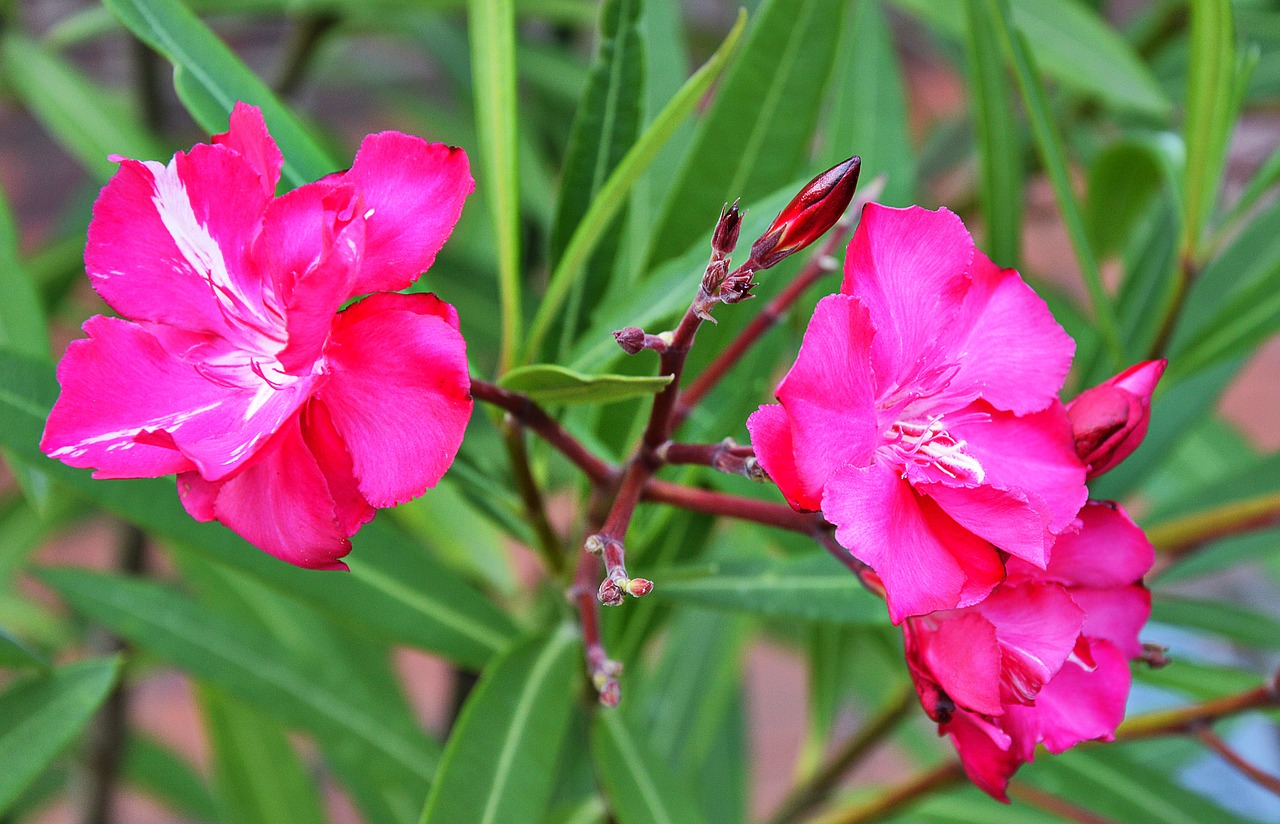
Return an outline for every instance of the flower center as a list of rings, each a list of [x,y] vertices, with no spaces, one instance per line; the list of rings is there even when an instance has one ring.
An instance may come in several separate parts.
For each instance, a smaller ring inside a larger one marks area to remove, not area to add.
[[[923,474],[928,480],[939,480],[935,472],[970,485],[983,483],[985,473],[979,461],[965,451],[966,441],[956,438],[947,431],[940,416],[933,416],[922,422],[897,420],[885,431],[886,443],[882,448],[892,459],[901,464],[903,477]]]

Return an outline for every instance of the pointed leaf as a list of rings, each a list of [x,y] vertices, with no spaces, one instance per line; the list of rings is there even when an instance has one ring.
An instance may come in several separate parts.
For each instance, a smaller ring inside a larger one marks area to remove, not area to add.
[[[519,821],[538,821],[545,813],[555,775],[555,768],[575,701],[580,674],[580,646],[575,632],[566,624],[557,630],[513,645],[486,669],[451,734],[439,775],[426,802],[421,824],[501,824]]]
[[[418,730],[403,727],[398,717],[390,720],[375,705],[357,700],[334,674],[291,652],[288,648],[237,619],[207,607],[173,588],[150,582],[65,568],[41,570],[39,577],[62,596],[76,610],[105,625],[140,648],[218,686],[283,723],[317,731],[321,735],[348,740],[359,746],[367,759],[384,769],[424,787],[433,775],[439,758],[436,745]]]
[[[633,397],[657,394],[671,381],[670,376],[647,377],[620,375],[587,375],[549,363],[516,368],[504,374],[498,383],[505,388],[525,393],[536,401],[547,404],[606,403]]]
[[[591,741],[594,761],[612,810],[619,824],[699,824],[703,821],[687,789],[662,759],[655,755],[633,725],[626,721],[623,714],[608,710],[597,712],[592,724]]]
[[[0,668],[14,668],[35,669],[46,671],[50,669],[50,663],[46,657],[31,649],[20,641],[0,628]]]
[[[185,759],[153,738],[134,735],[126,742],[120,777],[131,787],[141,791],[185,817],[199,822],[214,822],[219,820],[217,802],[205,781]]]
[[[283,178],[294,186],[314,180],[339,168],[339,164],[327,154],[300,119],[189,9],[178,0],[104,0],[105,4],[128,29],[175,65],[174,83],[179,96],[189,112],[202,129],[212,134],[225,131],[231,110],[237,101],[243,101],[260,107],[271,134],[284,154]]]
[[[652,596],[712,608],[818,621],[857,624],[887,624],[889,619],[883,602],[863,589],[854,575],[828,555],[814,555],[792,560],[743,560],[723,561],[698,568],[651,570],[655,585]]]
[[[754,18],[740,54],[728,71],[675,178],[680,182],[670,191],[653,240],[652,262],[658,263],[681,254],[713,225],[723,203],[739,198],[749,202],[773,191],[804,171],[823,94],[834,63],[839,39],[843,0],[765,0]]]
[[[0,814],[5,813],[23,791],[53,760],[85,725],[110,692],[119,674],[120,662],[118,658],[88,660],[62,667],[49,674],[19,681],[0,694],[0,774],[5,777],[0,783]]]

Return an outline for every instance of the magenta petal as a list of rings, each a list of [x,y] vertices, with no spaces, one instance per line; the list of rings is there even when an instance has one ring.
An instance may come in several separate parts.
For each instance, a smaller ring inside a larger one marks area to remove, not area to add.
[[[947,394],[964,394],[966,402],[980,396],[995,408],[1020,415],[1045,409],[1056,397],[1071,365],[1075,344],[1053,317],[1044,301],[1024,282],[1015,270],[998,268],[982,252],[976,251],[971,270],[972,284],[964,300],[960,324],[967,327],[967,333],[952,344],[954,351],[965,353]]]
[[[302,433],[309,449],[325,477],[329,492],[334,502],[336,515],[340,528],[346,535],[351,535],[374,517],[375,511],[360,493],[354,473],[353,461],[324,404],[318,400],[313,400],[304,407],[302,414]]]
[[[790,421],[797,473],[808,498],[817,497],[830,475],[847,464],[869,465],[879,438],[870,366],[870,349],[875,332],[870,326],[867,311],[857,300],[843,295],[830,295],[819,301],[806,332],[796,361],[775,392]]]
[[[885,585],[888,610],[895,625],[908,616],[971,605],[986,597],[1004,577],[1004,567],[995,548],[958,525],[926,497],[920,496],[890,468],[877,464],[864,468],[849,465],[835,473],[827,484],[821,507],[826,519],[837,526],[836,539],[856,557],[873,567]]]
[[[351,455],[360,493],[375,507],[392,506],[417,496],[438,481],[449,467],[461,443],[472,407],[464,341],[452,322],[457,320],[452,308],[430,295],[381,294],[367,298],[338,315],[326,354],[331,371],[330,379],[316,395],[323,401]]]
[[[1096,665],[1092,671],[1070,661],[1041,692],[1034,706],[1010,706],[1002,720],[1002,725],[1013,739],[1013,750],[1029,761],[1037,743],[1042,742],[1050,752],[1060,753],[1081,742],[1091,740],[1112,740],[1116,729],[1123,719],[1131,678],[1128,663],[1123,653],[1107,641],[1095,640],[1090,642],[1090,653]]]
[[[1018,758],[1011,750],[1011,738],[996,725],[973,713],[958,711],[950,722],[940,726],[939,732],[950,736],[959,755],[966,774],[975,785],[992,797],[1004,803],[1009,803],[1007,788],[1009,779],[1028,758]]]
[[[259,326],[268,322],[261,281],[247,256],[269,198],[257,173],[241,155],[223,146],[196,145],[189,154],[178,153],[167,167],[159,163],[126,160],[96,201],[85,253],[86,268],[95,289],[119,314],[137,321],[153,321],[199,332],[228,335],[227,305]]]
[[[937,628],[932,631],[923,631],[918,634],[920,655],[934,679],[958,706],[987,715],[999,715],[1003,711],[1000,699],[1001,649],[998,643],[997,628],[981,614],[969,612],[952,616],[944,614],[938,617]]]
[[[1087,490],[1084,483],[1085,469],[1075,452],[1069,421],[1061,403],[1056,401],[1044,411],[1020,417],[997,411],[980,402],[968,408],[968,412],[987,413],[988,420],[982,421],[980,415],[960,415],[948,426],[952,434],[966,441],[966,452],[978,460],[984,471],[986,484],[1022,493],[1033,507],[1046,513],[1049,533],[1059,534],[1075,523],[1076,515],[1087,499]],[[1035,563],[1034,558],[1015,552]]]
[[[258,107],[237,101],[230,116],[228,132],[212,136],[213,144],[224,145],[240,154],[254,169],[260,177],[265,193],[269,196],[274,195],[283,163],[283,155],[268,132],[261,111]]]
[[[806,490],[798,473],[792,439],[790,420],[785,409],[780,404],[761,405],[747,420],[746,425],[750,435],[756,458],[793,508],[802,511],[817,511],[821,505],[821,487]]]
[[[1139,580],[1150,570],[1155,558],[1155,551],[1144,532],[1118,504],[1090,501],[1078,512],[1083,525],[1079,531],[1061,536],[1055,544],[1049,564],[1042,577],[1072,586],[1103,588],[1126,586]]]
[[[952,518],[965,528],[1003,550],[1042,566],[1046,563],[1051,536],[1048,530],[1048,507],[1034,505],[1021,493],[988,486],[968,487],[954,487],[939,483],[915,484],[917,491],[931,498]]]
[[[347,569],[339,559],[351,550],[348,534],[339,523],[325,477],[301,434],[298,417],[294,416],[283,426],[281,436],[260,460],[217,486],[214,510],[217,520],[259,548],[294,565],[311,569]],[[184,505],[192,509],[184,494]]]
[[[897,210],[872,203],[864,208],[861,221],[848,247],[841,293],[859,298],[868,310],[877,334],[874,343],[874,369],[881,386],[887,386],[916,370],[922,359],[936,355],[939,339],[949,340],[954,333],[953,326],[970,282],[967,274],[974,255],[973,241],[958,217],[946,209],[931,211],[915,206]]]
[[[1150,615],[1151,605],[1151,593],[1142,586],[1134,585],[1108,589],[1073,588],[1070,595],[1085,612],[1086,620],[1083,631],[1086,636],[1111,642],[1129,658],[1140,657],[1143,648],[1139,636]]]
[[[177,489],[180,501],[190,516],[200,522],[208,522],[216,519],[215,501],[224,481],[205,481],[196,470],[179,474],[177,478]]]
[[[354,186],[360,195],[369,221],[363,272],[352,288],[351,296],[404,289],[428,269],[455,226],[466,198],[474,189],[468,159],[463,150],[396,132],[385,132],[365,137],[349,171],[335,179]]]
[[[1058,671],[1071,654],[1085,622],[1085,614],[1063,587],[1053,584],[1028,584],[1001,587],[974,608],[995,627],[1002,655],[1000,674],[1002,699],[1006,703],[1029,703]]]

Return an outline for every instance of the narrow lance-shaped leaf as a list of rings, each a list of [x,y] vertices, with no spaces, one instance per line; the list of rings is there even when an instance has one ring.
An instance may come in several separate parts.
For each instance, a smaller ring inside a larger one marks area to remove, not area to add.
[[[737,21],[717,51],[681,88],[679,92],[645,130],[614,170],[577,226],[559,263],[554,270],[533,322],[524,355],[531,360],[560,312],[576,278],[581,277],[582,270],[613,218],[622,207],[632,186],[653,160],[680,123],[694,110],[704,94],[715,81],[735,50],[745,24],[745,13],[740,13]]]
[[[133,735],[126,741],[121,768],[121,777],[124,783],[133,789],[141,791],[188,819],[199,822],[213,822],[218,820],[217,802],[207,784],[194,767],[179,755],[154,739],[143,735]]]
[[[504,371],[514,365],[517,346],[522,337],[520,250],[519,156],[515,53],[515,30],[513,0],[471,0],[468,4],[471,42],[472,71],[483,186],[496,236],[502,333],[499,371]]]
[[[615,167],[634,142],[641,125],[645,58],[638,22],[643,0],[608,0],[601,7],[599,48],[574,120],[567,149],[557,211],[550,242],[550,260],[553,265],[561,257],[577,224]],[[585,276],[576,280],[566,312],[562,317],[562,353],[573,339],[580,317],[587,313],[606,287],[618,246],[615,232],[608,231],[587,265]]]
[[[983,211],[987,242],[984,249],[996,264],[1006,267],[1018,267],[1022,224],[1023,166],[1022,148],[1011,102],[1011,88],[1007,81],[990,15],[982,0],[966,0],[967,23],[965,42],[966,69],[978,149],[979,193]]]
[[[71,569],[46,569],[39,576],[82,614],[102,623],[146,651],[168,661],[242,699],[281,722],[318,731],[322,735],[346,738],[357,744],[369,760],[406,781],[423,786],[432,778],[439,758],[433,741],[380,712],[377,706],[355,700],[333,674],[302,657],[250,626],[201,604],[174,589],[155,583]]]
[[[1186,178],[1184,188],[1185,206],[1181,250],[1183,256],[1194,255],[1203,230],[1215,203],[1235,111],[1234,94],[1236,61],[1231,1],[1227,0],[1205,0],[1190,4],[1190,33],[1191,51],[1187,92],[1184,137],[1187,149]]]
[[[554,631],[518,643],[490,664],[466,704],[449,741],[439,775],[426,802],[421,824],[501,824],[519,821],[539,821],[543,815],[554,783],[555,769],[576,697],[575,685],[580,679],[580,646],[575,632],[566,624]]]
[[[1013,68],[1040,155],[1054,190],[1057,203],[1081,268],[1100,336],[1114,368],[1118,370],[1127,364],[1121,342],[1114,308],[1103,284],[1100,268],[1088,239],[1080,206],[1073,191],[1068,167],[1065,147],[1050,112],[1046,93],[1021,35],[1014,29],[1004,0],[985,0],[997,36]]]
[[[740,197],[749,202],[790,181],[806,166],[821,101],[837,51],[842,0],[765,0],[753,21],[740,55],[730,68],[676,176],[678,181],[669,194],[652,241],[651,263],[659,263],[682,253],[711,226],[724,203]]]
[[[297,754],[280,728],[262,715],[219,691],[206,686],[198,689],[197,693],[212,753],[214,781],[225,824],[323,824],[326,820],[317,797],[316,790]]]
[[[46,768],[88,721],[109,693],[119,674],[120,660],[113,658],[88,660],[63,667],[46,676],[38,676],[19,681],[0,694],[0,774],[5,777],[0,783],[0,815],[4,814],[30,783]]]
[[[305,600],[346,625],[379,638],[434,651],[460,663],[478,667],[505,644],[513,629],[510,620],[482,595],[445,566],[424,553],[407,550],[407,538],[376,519],[354,538],[350,576],[298,569],[271,558],[216,523],[197,523],[182,509],[171,482],[158,479],[94,481],[86,471],[73,469],[45,458],[37,447],[46,417],[58,392],[51,366],[0,349],[0,370],[7,378],[0,386],[0,444],[9,448],[24,462],[40,466],[52,477],[114,513],[177,543],[178,550],[197,552],[248,573],[287,594]]]
[[[672,773],[666,763],[652,752],[635,727],[625,719],[624,714],[614,711],[597,712],[592,724],[591,741],[594,762],[615,818],[621,824],[701,824],[703,820],[691,798],[688,788]]]
[[[505,388],[521,392],[540,402],[548,404],[607,403],[628,398],[654,394],[662,390],[671,380],[669,376],[587,375],[551,364],[538,364],[515,369],[505,374],[499,382]]]
[[[210,133],[225,132],[230,113],[237,100],[259,106],[273,137],[279,145],[284,156],[283,178],[295,186],[317,179],[340,167],[312,136],[299,118],[189,9],[178,0],[104,0],[105,4],[129,30],[172,62],[175,67],[174,86],[186,108],[202,129]]]
[[[905,206],[914,201],[916,169],[906,111],[907,95],[890,27],[878,0],[860,0],[844,13],[839,54],[831,80],[832,113],[823,142],[823,159],[826,164],[834,164],[853,155],[860,155],[862,164],[861,180],[868,181],[881,174],[886,175],[885,189],[879,201],[888,205]]]

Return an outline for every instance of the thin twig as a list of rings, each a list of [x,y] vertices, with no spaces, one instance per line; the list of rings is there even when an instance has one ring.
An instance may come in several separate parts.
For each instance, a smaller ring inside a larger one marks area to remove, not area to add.
[[[801,820],[806,813],[825,802],[843,779],[862,761],[863,757],[884,740],[908,714],[914,703],[914,690],[908,686],[904,688],[861,730],[849,739],[826,765],[804,783],[794,788],[769,820],[770,824],[792,824]]]
[[[1233,696],[1225,697],[1186,707],[1149,713],[1131,718],[1120,725],[1116,732],[1115,740],[1131,741],[1172,734],[1188,734],[1207,724],[1222,718],[1253,710],[1280,707],[1280,676],[1273,675],[1269,683]]]
[[[825,527],[825,523],[817,513],[799,513],[787,505],[656,480],[649,480],[644,489],[643,498],[648,501],[670,504],[687,510],[730,517],[771,526],[789,531],[810,534]]]
[[[557,574],[564,570],[565,562],[561,541],[550,524],[543,495],[532,472],[524,439],[524,431],[516,422],[510,412],[503,424],[503,436],[518,490],[536,537],[536,548],[548,569]]]
[[[1118,824],[1114,820],[1102,816],[1058,796],[1022,782],[1011,781],[1008,786],[1008,793],[1011,798],[1015,798],[1066,820],[1083,824]]]
[[[1204,745],[1213,750],[1220,756],[1244,775],[1262,787],[1274,794],[1280,796],[1280,779],[1263,771],[1242,757],[1208,726],[1203,726],[1196,730],[1195,735]]]
[[[885,818],[931,793],[952,787],[964,781],[966,777],[959,761],[948,761],[913,777],[879,794],[873,799],[838,809],[813,820],[812,824],[865,824]]]

